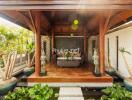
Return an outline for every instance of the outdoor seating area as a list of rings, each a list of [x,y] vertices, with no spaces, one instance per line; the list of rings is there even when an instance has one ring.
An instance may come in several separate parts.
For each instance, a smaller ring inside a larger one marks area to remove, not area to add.
[[[110,0],[44,0],[5,0],[0,2],[0,100],[132,100],[132,48],[131,44],[132,30],[132,0],[118,0],[114,1]]]

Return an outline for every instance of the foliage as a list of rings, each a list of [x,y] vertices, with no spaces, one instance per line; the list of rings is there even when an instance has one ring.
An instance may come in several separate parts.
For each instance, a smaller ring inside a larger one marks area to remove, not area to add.
[[[121,47],[119,51],[122,53],[126,53],[130,55],[132,54],[128,51],[127,52],[123,46],[122,49]]]
[[[20,54],[25,52],[26,50],[26,48],[27,42],[31,42],[32,40],[32,32],[28,30],[21,27],[20,28],[10,27],[0,25],[0,55],[4,54],[8,54],[10,52],[14,50],[17,50]]]
[[[65,51],[65,56],[67,59],[67,61],[70,56],[71,58],[71,55],[69,51],[67,51],[66,53]]]
[[[9,92],[7,96],[5,96],[5,100],[50,100],[50,99],[53,95],[53,89],[49,87],[47,86],[49,85],[42,86],[39,84],[37,84],[32,87],[31,88],[25,87],[20,88],[13,92]]]
[[[103,92],[107,95],[103,95],[101,98],[101,100],[132,100],[132,92],[130,92],[123,87],[120,86],[122,85],[116,84],[115,84],[111,87],[107,87],[107,88],[102,90],[102,92]]]
[[[33,52],[34,47],[33,40],[33,36],[32,32],[24,28],[20,27],[19,28],[6,26],[0,25],[0,61],[1,65],[3,65],[2,56],[3,55],[7,55],[11,52],[13,51],[17,51],[18,54],[23,54],[28,51],[29,53]]]
[[[29,42],[26,47],[28,52],[31,54],[34,50],[34,46],[33,42]]]

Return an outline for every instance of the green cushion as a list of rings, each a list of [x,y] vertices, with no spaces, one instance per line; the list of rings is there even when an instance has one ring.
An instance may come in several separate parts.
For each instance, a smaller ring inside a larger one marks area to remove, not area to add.
[[[17,83],[17,79],[15,78],[13,78],[2,82],[0,85],[0,95],[5,95],[6,94],[10,91],[12,91],[15,87]]]
[[[124,79],[124,84],[126,88],[127,89],[132,92],[132,79]]]
[[[35,68],[33,67],[29,68],[25,68],[23,71],[24,75],[28,76],[32,74],[33,72],[34,74]]]

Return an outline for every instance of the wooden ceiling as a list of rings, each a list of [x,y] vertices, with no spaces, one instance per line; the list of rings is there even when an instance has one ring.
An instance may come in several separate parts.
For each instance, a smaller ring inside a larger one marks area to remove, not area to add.
[[[125,22],[132,19],[132,10],[98,10],[95,10],[91,11],[55,11],[41,11],[42,15],[41,28],[41,34],[47,35],[51,35],[51,30],[55,30],[53,31],[57,34],[55,35],[69,35],[72,33],[74,33],[76,35],[83,35],[84,30],[88,31],[86,32],[93,35],[98,34],[99,30],[99,20],[100,16],[104,16],[104,18],[107,18],[109,14],[110,16],[110,20],[109,22],[110,28],[116,27],[120,23]],[[9,10],[7,11],[0,11],[1,16],[8,19],[9,20],[13,22],[31,30],[33,30],[33,26],[32,19],[34,19],[34,11],[28,10],[30,11],[18,11],[14,10],[10,11]],[[73,22],[76,18],[79,22],[78,26],[74,29],[72,26]]]
[[[56,35],[71,35],[69,34],[73,33],[76,35],[81,35],[84,31],[88,33],[89,34],[94,35],[98,34],[99,30],[99,26],[100,16],[102,16],[105,18],[109,18],[109,28],[113,28],[121,24],[130,20],[132,20],[132,0],[4,0],[0,0],[0,16],[1,16],[13,22],[33,31],[34,31],[34,17],[35,11],[41,11],[41,34],[47,35],[51,35],[51,31],[54,31]],[[77,27],[73,27],[73,20],[75,20],[76,18],[79,22],[79,23]]]

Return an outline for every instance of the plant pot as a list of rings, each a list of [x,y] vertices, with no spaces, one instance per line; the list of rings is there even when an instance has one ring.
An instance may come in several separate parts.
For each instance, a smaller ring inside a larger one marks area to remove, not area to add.
[[[101,73],[100,73],[98,65],[95,65],[94,72],[93,72],[96,77],[100,77],[101,75]]]
[[[8,93],[8,92],[13,90],[15,88],[17,81],[18,80],[14,77],[10,78],[12,79],[4,80],[6,81],[1,80],[0,85],[0,95],[4,95]]]
[[[32,74],[35,70],[35,68],[33,67],[27,67],[26,69],[25,67],[23,71],[24,75],[28,76]]]
[[[115,71],[114,68],[106,68],[106,73],[110,75],[111,76],[115,75]]]
[[[128,78],[124,79],[124,84],[127,90],[131,91],[132,93],[132,79],[131,78]]]
[[[41,69],[40,77],[41,76],[46,76],[47,75],[47,71],[43,69]]]

